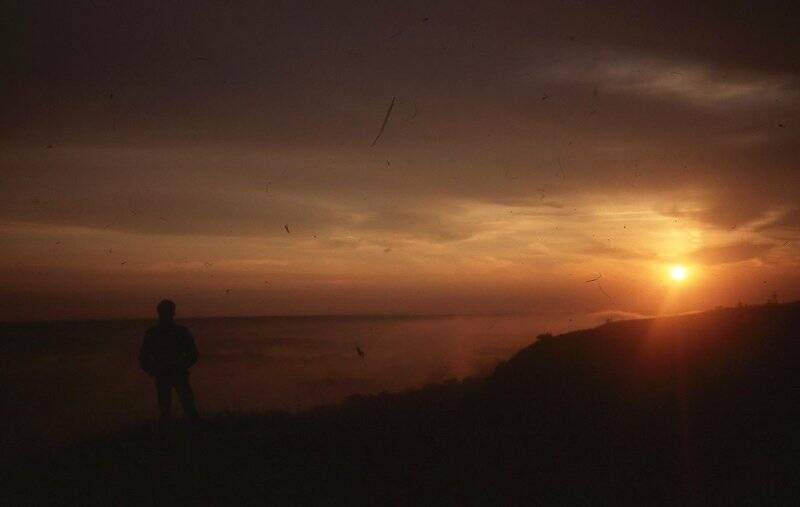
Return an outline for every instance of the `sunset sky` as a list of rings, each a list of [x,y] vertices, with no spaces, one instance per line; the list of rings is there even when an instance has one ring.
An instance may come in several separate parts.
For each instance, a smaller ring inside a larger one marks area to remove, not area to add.
[[[26,2],[4,13],[0,136],[0,320],[133,317],[150,316],[160,297],[174,298],[180,315],[532,313],[560,319],[686,311],[717,306],[800,298],[800,44],[797,9],[764,4],[643,2],[498,2],[99,2]],[[372,147],[393,97],[397,98],[382,135]],[[687,269],[683,280],[669,276],[677,264]]]

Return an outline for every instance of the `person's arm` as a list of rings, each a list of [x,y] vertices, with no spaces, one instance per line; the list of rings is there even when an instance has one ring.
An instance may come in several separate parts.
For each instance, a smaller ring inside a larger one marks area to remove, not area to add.
[[[187,328],[185,332],[186,346],[186,350],[184,358],[185,360],[185,367],[188,369],[196,363],[198,359],[198,351],[193,337],[191,333]]]

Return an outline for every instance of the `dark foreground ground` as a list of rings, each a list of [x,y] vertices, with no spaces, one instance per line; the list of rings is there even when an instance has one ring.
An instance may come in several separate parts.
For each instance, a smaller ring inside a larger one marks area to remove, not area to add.
[[[343,404],[300,414],[220,415],[195,427],[177,427],[162,436],[144,428],[58,450],[46,459],[16,465],[3,471],[0,505],[42,504],[231,504],[405,505],[456,504],[635,504],[796,505],[800,451],[800,302],[791,304],[729,309],[678,317],[610,323],[599,328],[543,338],[501,365],[488,378],[433,385],[419,391],[354,398]]]

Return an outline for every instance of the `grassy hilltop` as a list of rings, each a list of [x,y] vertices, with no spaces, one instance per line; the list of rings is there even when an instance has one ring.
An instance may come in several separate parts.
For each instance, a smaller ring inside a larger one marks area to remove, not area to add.
[[[121,505],[162,503],[227,504],[486,504],[491,503],[562,504],[790,504],[795,479],[800,418],[800,303],[726,309],[681,316],[617,322],[557,336],[543,336],[484,378],[439,384],[403,393],[355,397],[344,403],[297,414],[219,415],[193,428],[177,427],[162,436],[146,428],[119,433],[108,439],[77,443],[44,459],[6,469],[0,501],[7,505],[37,503]]]

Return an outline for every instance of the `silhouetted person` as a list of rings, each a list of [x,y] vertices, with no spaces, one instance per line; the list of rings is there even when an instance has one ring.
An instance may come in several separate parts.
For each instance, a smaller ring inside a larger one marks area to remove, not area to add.
[[[157,307],[159,319],[157,324],[146,331],[139,356],[140,367],[155,379],[160,413],[160,421],[162,425],[169,421],[172,401],[172,389],[176,391],[182,405],[185,416],[191,420],[199,419],[189,379],[189,368],[197,362],[198,354],[192,335],[188,329],[175,323],[174,318],[176,307],[175,303],[169,300],[162,300]]]

